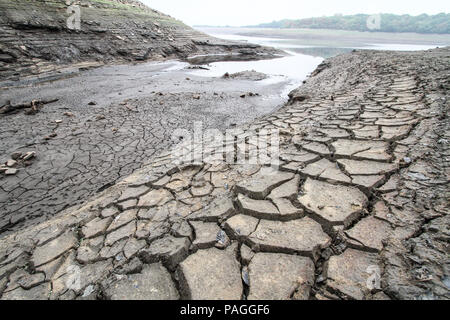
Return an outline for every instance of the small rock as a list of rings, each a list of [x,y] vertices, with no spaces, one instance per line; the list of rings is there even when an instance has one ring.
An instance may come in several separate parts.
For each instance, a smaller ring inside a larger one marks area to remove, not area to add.
[[[5,175],[13,175],[18,174],[16,173],[20,170],[16,169],[9,169],[5,171]]]
[[[22,157],[22,153],[20,152],[15,152],[11,154],[11,158],[14,160],[18,160]]]
[[[87,104],[91,106],[97,105],[97,103],[93,101],[92,101]]]
[[[217,234],[215,247],[219,249],[223,249],[227,247],[231,244],[230,240],[227,235],[223,230],[220,230]]]
[[[236,300],[241,298],[243,288],[240,265],[236,260],[235,254],[232,249],[224,250],[219,250],[215,248],[204,250],[200,250],[191,255],[180,264],[177,273],[180,283],[180,287],[183,299],[200,300]]]
[[[12,160],[8,160],[6,164],[8,168],[9,167],[12,167],[16,165],[17,163],[17,161],[10,159]]]
[[[90,295],[94,292],[95,288],[93,285],[89,285],[85,290],[82,296],[85,297],[89,296]]]
[[[53,133],[49,135],[45,137],[44,136],[44,140],[51,140],[51,139],[56,137],[58,135],[55,133]]]
[[[36,152],[28,152],[21,158],[25,161],[29,160],[35,157],[36,156]]]
[[[63,122],[64,121],[57,119],[59,120],[55,120],[55,123],[59,124]]]
[[[309,300],[310,290],[314,282],[314,264],[312,260],[304,257],[281,254],[263,253],[258,253],[252,260],[249,266],[250,288],[248,300],[284,300],[289,299],[295,289],[297,300]]]

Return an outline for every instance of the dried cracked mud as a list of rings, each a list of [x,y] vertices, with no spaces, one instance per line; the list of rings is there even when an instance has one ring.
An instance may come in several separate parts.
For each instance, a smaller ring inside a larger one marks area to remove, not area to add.
[[[4,237],[0,244],[0,293],[2,299],[304,299],[332,300],[347,299],[449,299],[448,227],[449,133],[449,81],[450,49],[437,49],[431,51],[407,53],[360,51],[326,60],[304,85],[291,93],[289,103],[276,112],[239,127],[228,149],[211,144],[206,148],[216,150],[217,162],[177,165],[167,150],[159,153],[136,172],[77,207],[72,208],[38,225],[29,227]],[[279,129],[281,134],[280,154],[273,166],[231,164],[219,160],[230,152],[234,155],[259,151],[253,143],[262,129]],[[179,148],[195,149],[199,146],[182,143]],[[131,136],[127,143],[135,141]]]
[[[34,86],[0,89],[2,100],[10,100],[13,106],[28,105],[32,100],[52,102],[39,106],[38,112],[30,112],[31,108],[18,108],[7,113],[0,114],[0,163],[6,163],[14,154],[34,152],[33,158],[27,161],[20,160],[11,168],[19,171],[13,175],[0,175],[0,235],[4,235],[47,220],[70,206],[81,204],[91,197],[126,177],[143,166],[159,153],[172,147],[174,129],[192,130],[195,121],[201,121],[203,127],[223,130],[230,126],[244,123],[271,112],[285,102],[278,93],[285,82],[263,84],[259,81],[226,79],[196,76],[186,63],[172,62],[109,66],[85,72],[73,78],[39,84]]]

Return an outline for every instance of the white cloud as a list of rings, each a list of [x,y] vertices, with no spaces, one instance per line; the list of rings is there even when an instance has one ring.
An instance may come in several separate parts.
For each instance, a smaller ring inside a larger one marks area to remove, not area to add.
[[[149,6],[162,12],[170,15],[190,25],[228,25],[235,26],[250,25],[284,19],[295,19],[331,15],[338,13],[347,14],[365,13],[369,14],[384,13],[407,14],[417,15],[422,13],[433,14],[442,12],[449,13],[450,9],[448,0],[376,0],[372,1],[350,0],[312,0],[228,0],[224,1],[212,0],[140,0]]]

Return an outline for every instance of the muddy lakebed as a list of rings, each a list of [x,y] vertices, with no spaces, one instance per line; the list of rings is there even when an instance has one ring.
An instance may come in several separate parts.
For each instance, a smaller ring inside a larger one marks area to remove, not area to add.
[[[276,110],[288,100],[288,93],[300,84],[324,59],[305,56],[306,64],[299,64],[298,55],[287,55],[273,60],[218,62],[198,66],[178,61],[154,62],[125,65],[106,66],[82,72],[70,78],[24,86],[0,88],[1,105],[8,103],[14,106],[26,105],[37,100],[37,112],[31,112],[27,109],[19,109],[0,116],[0,159],[2,164],[17,158],[13,170],[0,176],[0,236],[4,235],[47,220],[67,208],[79,204],[134,172],[159,153],[171,147],[173,143],[172,134],[175,129],[193,130],[194,122],[201,122],[203,128],[224,130],[253,120]],[[34,156],[26,161],[19,157],[31,152]],[[239,73],[236,77],[222,77],[226,73]],[[291,68],[297,68],[297,72],[286,72]]]
[[[218,56],[194,57],[194,63],[175,61],[141,63],[132,65],[118,65],[106,66],[82,72],[74,77],[24,86],[0,88],[0,105],[10,101],[12,105],[28,104],[35,100],[49,103],[40,105],[39,110],[30,114],[21,110],[0,117],[0,159],[2,164],[19,154],[33,153],[33,158],[25,161],[20,158],[14,166],[14,174],[0,176],[0,236],[46,220],[68,207],[81,203],[142,167],[147,161],[173,145],[172,133],[176,129],[192,130],[195,122],[201,121],[203,127],[222,130],[248,122],[275,111],[287,101],[289,92],[298,87],[327,56],[319,51],[307,53],[308,46],[296,44],[286,39],[239,35],[227,30],[202,30],[216,37],[273,46],[286,51],[285,55],[269,60],[245,61]],[[224,74],[239,76],[223,78]]]

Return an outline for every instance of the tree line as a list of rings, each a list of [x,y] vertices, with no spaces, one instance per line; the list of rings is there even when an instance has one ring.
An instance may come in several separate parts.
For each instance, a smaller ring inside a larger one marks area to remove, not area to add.
[[[333,29],[338,30],[361,31],[390,32],[403,32],[445,34],[450,34],[450,14],[441,13],[436,15],[430,15],[424,14],[416,16],[406,15],[384,14],[379,14],[379,28],[374,28],[373,25],[366,23],[371,16],[366,14],[348,15],[337,15],[329,17],[320,17],[295,20],[288,20],[288,19],[266,23],[250,27],[277,28],[295,28],[318,29]]]

